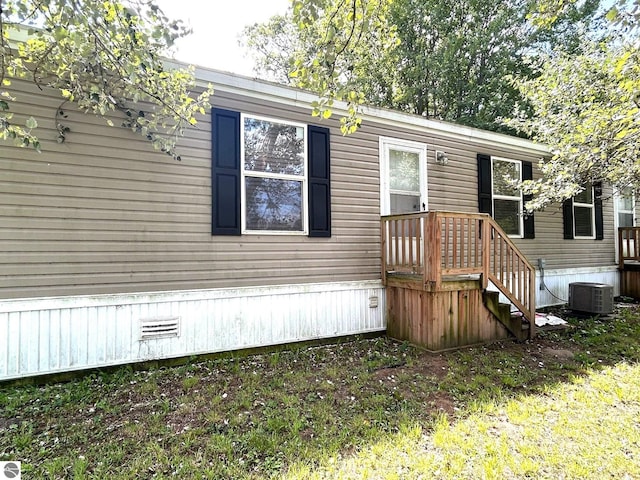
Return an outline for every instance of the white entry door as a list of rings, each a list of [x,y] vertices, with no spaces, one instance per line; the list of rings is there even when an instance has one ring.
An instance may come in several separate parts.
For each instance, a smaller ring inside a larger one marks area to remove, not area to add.
[[[428,207],[427,190],[427,169],[426,160],[427,149],[425,144],[386,137],[380,137],[381,205],[381,215],[385,215],[426,211]]]

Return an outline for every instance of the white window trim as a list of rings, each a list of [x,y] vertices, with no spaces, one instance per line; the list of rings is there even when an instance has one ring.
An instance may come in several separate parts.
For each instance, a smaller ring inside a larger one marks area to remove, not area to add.
[[[494,193],[494,161],[500,161],[514,163],[519,165],[520,183],[522,180],[523,168],[522,161],[501,157],[497,157],[491,156],[491,194],[492,210],[495,214],[495,200],[510,200],[518,202],[518,210],[519,230],[519,234],[509,234],[508,238],[524,238],[524,217],[523,213],[524,209],[523,204],[523,196],[521,190],[518,196],[499,195]]]
[[[303,123],[295,122],[276,118],[250,114],[242,113],[240,119],[241,127],[240,155],[241,167],[241,233],[252,235],[308,235],[308,153],[307,149],[308,137],[308,125]],[[304,129],[303,155],[304,169],[304,175],[301,176],[252,171],[245,175],[245,152],[244,127],[246,118],[299,127]],[[246,196],[246,177],[251,177],[270,178],[299,181],[302,185],[302,207],[301,211],[303,228],[299,231],[277,230],[249,230],[246,226],[246,209],[247,205]]]
[[[396,148],[400,150],[416,153],[419,155],[419,169],[421,193],[421,201],[425,206],[419,211],[428,211],[428,188],[427,165],[427,145],[423,143],[406,140],[390,137],[380,137],[379,138],[380,191],[380,212],[381,216],[390,214],[390,194],[410,195],[416,192],[391,189],[389,175],[390,171],[389,166],[389,157],[388,152],[390,148]]]
[[[572,202],[573,214],[573,223],[574,239],[596,239],[595,224],[595,190],[592,184],[591,187],[591,204],[587,203],[577,202],[574,197]],[[593,233],[591,236],[580,236],[575,233],[577,232],[576,225],[576,215],[575,211],[576,207],[589,208],[591,209],[591,229]]]

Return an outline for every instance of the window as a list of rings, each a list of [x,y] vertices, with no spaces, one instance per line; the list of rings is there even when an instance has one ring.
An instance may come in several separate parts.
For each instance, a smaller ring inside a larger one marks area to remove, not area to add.
[[[478,179],[478,208],[479,212],[491,215],[508,236],[530,239],[535,238],[535,225],[533,213],[525,214],[524,205],[531,197],[522,194],[516,186],[521,180],[533,180],[533,168],[531,162],[501,158],[479,153],[477,157]]]
[[[587,239],[604,240],[604,227],[602,196],[602,182],[590,184],[581,192],[571,199],[566,200],[563,204],[563,227],[565,239]]]
[[[492,158],[492,187],[493,209],[493,216],[496,221],[507,234],[511,236],[521,236],[523,226],[522,223],[523,201],[521,191],[517,188],[517,184],[521,181],[521,163],[517,161],[497,158]]]
[[[590,184],[587,188],[573,198],[574,220],[574,238],[593,238],[595,229],[594,201],[593,188]]]
[[[635,198],[632,190],[627,188],[622,190],[616,197],[617,223],[617,227],[633,227],[635,223],[634,216]]]
[[[306,156],[306,126],[298,124],[242,115],[243,132],[242,155],[243,162],[242,171],[242,195],[244,207],[243,224],[243,232],[269,231],[274,232],[306,232],[306,224],[304,212],[306,207],[307,177]]]
[[[330,132],[328,128],[263,117],[217,108],[212,108],[212,235],[240,235],[244,233],[307,234],[311,237],[331,237],[330,155]]]

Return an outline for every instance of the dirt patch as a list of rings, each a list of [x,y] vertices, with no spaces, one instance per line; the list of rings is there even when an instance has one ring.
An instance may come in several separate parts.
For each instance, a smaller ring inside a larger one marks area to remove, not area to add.
[[[545,347],[542,351],[544,355],[549,356],[556,358],[561,361],[573,360],[574,356],[574,352],[568,349],[559,348]]]
[[[447,359],[441,354],[425,353],[419,359],[419,370],[421,374],[432,376],[438,379],[443,379],[447,374],[449,370]]]
[[[398,376],[406,373],[408,369],[404,366],[400,366],[396,367],[388,367],[375,370],[372,374],[373,380],[377,380],[384,383],[393,382]]]
[[[4,418],[0,417],[0,431],[3,430],[11,428],[16,428],[20,426],[25,420],[20,417],[10,418]]]
[[[430,407],[440,412],[445,413],[450,416],[452,416],[456,413],[455,410],[455,404],[453,398],[448,393],[444,392],[436,392],[431,395],[429,401]]]

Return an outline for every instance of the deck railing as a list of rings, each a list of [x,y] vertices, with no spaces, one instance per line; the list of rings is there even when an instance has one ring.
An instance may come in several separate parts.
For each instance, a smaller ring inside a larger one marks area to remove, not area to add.
[[[382,254],[382,274],[385,285],[389,275],[407,274],[421,276],[423,284],[437,290],[448,277],[479,274],[483,290],[491,282],[508,298],[530,323],[532,337],[535,312],[535,269],[490,215],[432,211],[412,214],[394,215],[382,217],[381,222]]]
[[[618,227],[618,248],[619,268],[623,270],[625,261],[640,261],[640,243],[637,241],[640,240],[640,227]]]

